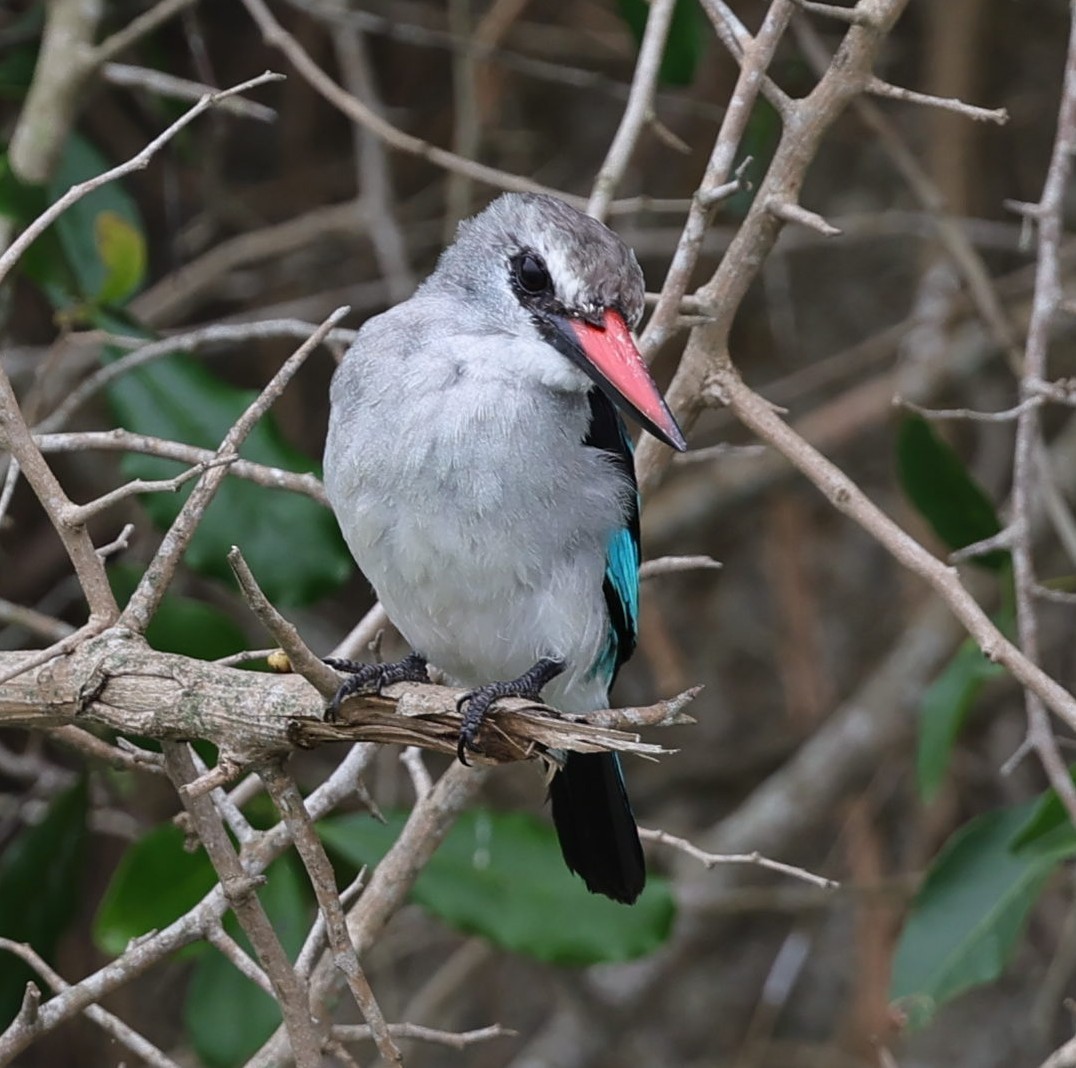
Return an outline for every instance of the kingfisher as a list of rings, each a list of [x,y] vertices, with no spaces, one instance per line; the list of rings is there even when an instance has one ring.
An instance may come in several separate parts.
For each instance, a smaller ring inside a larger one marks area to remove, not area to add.
[[[615,676],[636,647],[639,610],[639,500],[625,412],[665,444],[682,451],[686,441],[631,337],[644,309],[644,277],[634,254],[612,230],[556,197],[508,192],[459,227],[455,241],[443,251],[434,271],[409,299],[366,321],[334,374],[324,466],[325,490],[351,552],[412,652],[399,663],[328,662],[347,675],[328,712],[351,694],[405,680],[428,681],[428,664],[464,688],[458,757],[474,751],[483,717],[500,697],[519,696],[577,714],[606,708]],[[618,755],[568,752],[549,783],[552,814],[565,862],[595,892],[630,905],[645,887],[645,863]]]

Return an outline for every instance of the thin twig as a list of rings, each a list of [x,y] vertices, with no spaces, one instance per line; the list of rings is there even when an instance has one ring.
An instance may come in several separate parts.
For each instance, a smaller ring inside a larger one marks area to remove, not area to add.
[[[186,796],[179,790],[192,823],[220,880],[224,894],[248,938],[272,986],[274,997],[280,1009],[298,1068],[318,1068],[321,1062],[320,1044],[310,1012],[308,995],[305,984],[296,974],[255,892],[256,881],[245,870],[209,798]],[[170,777],[178,789],[197,778],[197,770],[186,743],[166,742],[162,745]]]
[[[1037,211],[1038,249],[1033,298],[1020,382],[1045,382],[1050,329],[1062,299],[1060,248],[1063,235],[1063,207],[1072,167],[1072,155],[1076,147],[1076,7],[1070,11],[1070,33],[1057,131],[1042,195]],[[1018,635],[1024,655],[1031,664],[1037,665],[1040,655],[1036,599],[1033,592],[1038,584],[1032,552],[1030,517],[1039,469],[1037,459],[1042,447],[1038,406],[1031,406],[1021,413],[1017,421],[1014,455],[1011,523],[1014,533],[1012,551]],[[1076,790],[1047,717],[1042,690],[1025,682],[1025,704],[1030,738],[1051,783],[1065,807],[1071,822],[1076,826]]]
[[[787,875],[826,889],[834,889],[840,886],[839,882],[820,876],[805,869],[767,858],[756,852],[745,854],[715,854],[704,851],[686,839],[672,835],[660,829],[648,829],[639,827],[639,835],[641,839],[672,846],[701,862],[708,868],[724,864],[747,864],[761,867]]]
[[[165,535],[157,552],[145,571],[120,618],[123,625],[139,633],[143,633],[169,586],[180,558],[226,474],[227,465],[213,467],[201,476]],[[215,454],[217,460],[236,455],[246,437],[284,389],[290,380],[331,329],[349,310],[345,307],[336,310],[322,324],[284,363],[254,401],[249,405],[226,435]]]
[[[648,117],[652,111],[654,94],[668,36],[675,4],[673,0],[652,0],[633,75],[630,94],[616,133],[592,187],[592,192],[586,209],[589,214],[602,221],[607,215],[609,206],[626,170]]]
[[[0,284],[30,245],[71,206],[96,189],[147,166],[155,154],[181,130],[202,113],[224,100],[268,83],[283,80],[283,75],[267,71],[261,75],[226,90],[204,96],[198,102],[130,159],[92,178],[73,186],[30,224],[0,257]]]
[[[467,159],[408,134],[389,123],[365,104],[343,89],[318,66],[295,37],[284,29],[262,0],[240,0],[260,30],[267,43],[283,52],[301,75],[315,90],[352,121],[368,129],[391,147],[422,158],[441,168],[499,188],[520,192],[537,192],[557,196],[581,208],[585,206],[582,199],[508,172]]]
[[[81,452],[94,450],[128,452],[159,457],[191,465],[206,465],[212,462],[216,455],[214,451],[183,443],[130,432],[121,428],[106,431],[87,431],[39,435],[35,440],[43,453]],[[321,481],[313,474],[287,471],[240,458],[230,458],[228,474],[263,486],[286,490],[304,495],[328,507],[328,503]]]
[[[141,1035],[113,1014],[98,1005],[89,1005],[84,1014],[124,1048],[153,1068],[179,1068],[176,1062]],[[18,957],[45,980],[52,992],[61,992],[70,989],[70,985],[30,946],[0,936],[0,948]]]
[[[259,768],[259,773],[290,834],[308,875],[324,920],[329,944],[335,965],[344,976],[356,1004],[371,1030],[382,1058],[390,1064],[402,1066],[403,1062],[400,1052],[388,1031],[385,1019],[363,970],[349,933],[346,919],[338,894],[332,867],[296,784],[279,763],[272,763]]]
[[[276,640],[287,655],[293,669],[305,678],[327,699],[331,699],[339,688],[340,682],[335,672],[311,651],[300,636],[297,629],[277,611],[262,591],[239,549],[234,545],[228,554],[228,561],[238,582],[245,601],[262,624]]]

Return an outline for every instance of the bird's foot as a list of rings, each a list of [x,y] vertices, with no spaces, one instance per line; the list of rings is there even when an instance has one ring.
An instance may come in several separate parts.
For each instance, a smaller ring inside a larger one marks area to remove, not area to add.
[[[506,697],[518,697],[539,702],[541,689],[565,670],[565,661],[553,658],[542,658],[531,668],[518,678],[510,681],[492,683],[467,691],[457,700],[457,709],[463,716],[457,749],[458,759],[465,765],[469,764],[466,755],[467,750],[477,751],[474,743],[481,725],[488,711],[497,700]]]
[[[429,682],[426,658],[419,653],[412,653],[399,662],[370,664],[344,659],[329,657],[323,659],[328,666],[348,675],[331,700],[324,713],[325,722],[336,722],[342,703],[348,698],[358,693],[378,693],[386,686],[399,682]]]

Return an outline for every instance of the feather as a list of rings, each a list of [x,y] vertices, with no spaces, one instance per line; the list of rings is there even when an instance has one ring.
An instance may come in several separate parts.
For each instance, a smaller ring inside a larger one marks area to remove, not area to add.
[[[618,755],[611,753],[588,754],[568,753],[564,768],[555,775],[550,786],[552,813],[564,858],[569,869],[582,877],[589,890],[628,904],[635,901],[645,884],[645,863]],[[638,492],[634,473],[632,445],[623,422],[605,395],[595,389],[589,393],[592,416],[585,444],[606,452],[631,488],[624,526],[613,533],[609,541],[603,587],[609,618],[607,643],[593,669],[604,674],[610,688],[620,667],[633,653],[638,634],[639,566],[640,561]]]

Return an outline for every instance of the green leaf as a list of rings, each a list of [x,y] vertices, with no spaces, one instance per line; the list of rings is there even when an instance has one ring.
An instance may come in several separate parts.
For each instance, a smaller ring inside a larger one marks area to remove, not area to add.
[[[200,957],[192,975],[184,1007],[185,1024],[197,1054],[209,1068],[231,1068],[245,1063],[281,1023],[281,1016],[274,1000],[238,971],[224,956],[214,951]],[[269,868],[266,883],[258,892],[258,896],[290,960],[297,956],[309,924],[310,903],[308,885],[291,857],[283,857]],[[225,922],[225,928],[249,953],[249,944],[230,913]]]
[[[478,810],[463,814],[419,877],[412,892],[415,901],[456,929],[485,937],[498,946],[548,962],[578,966],[637,958],[657,949],[668,938],[676,908],[666,880],[652,877],[638,902],[631,909],[587,891],[582,881],[566,870],[553,829],[527,813]],[[328,846],[355,866],[375,865],[394,843],[407,817],[395,813],[384,826],[365,815],[332,816],[318,825]]]
[[[42,822],[20,830],[0,855],[0,935],[29,944],[45,959],[52,961],[57,943],[74,917],[81,898],[81,881],[87,841],[86,815],[87,793],[85,779],[80,779],[74,786],[54,798]],[[24,965],[3,953],[0,957],[0,1030],[16,1016],[28,980],[35,979],[40,990],[48,987]]]
[[[663,84],[685,86],[691,84],[706,41],[705,24],[701,8],[695,0],[676,0],[659,74],[659,82]],[[641,43],[650,9],[648,0],[620,0],[619,5],[621,14],[635,38],[637,45]]]
[[[103,305],[122,304],[138,290],[144,277],[146,265],[146,248],[145,241],[140,231],[115,212],[107,210],[99,213],[95,220],[95,232],[98,254],[108,273],[100,289],[94,296],[95,302]]]
[[[55,227],[66,257],[75,277],[76,291],[68,296],[91,302],[98,300],[100,294],[118,286],[118,282],[112,280],[117,268],[103,258],[99,232],[99,218],[114,219],[104,227],[115,230],[119,222],[135,233],[144,248],[143,227],[137,205],[118,182],[111,182],[91,192],[69,208],[56,222]],[[72,186],[109,169],[110,163],[91,143],[74,133],[68,139],[55,173],[48,184],[49,202],[57,200]],[[141,273],[135,281],[128,265],[126,282],[141,283]]]
[[[976,643],[970,640],[964,643],[946,668],[924,693],[921,705],[917,768],[920,795],[925,802],[934,797],[944,778],[955,741],[979,692],[987,681],[1004,674],[1004,668],[988,660]]]
[[[233,544],[239,546],[269,599],[284,607],[309,604],[340,585],[352,574],[354,565],[331,512],[311,499],[287,491],[268,488],[234,478],[226,478],[206,513],[183,559],[194,570],[235,585],[225,556]],[[215,450],[256,394],[224,384],[199,363],[178,354],[137,369],[113,382],[106,391],[118,423],[128,429]],[[242,450],[244,457],[274,467],[303,472],[315,471],[317,466],[285,440],[270,414],[256,424]],[[163,530],[171,524],[193,487],[193,482],[176,493],[147,494],[140,499],[153,522]],[[183,465],[153,457],[128,455],[121,465],[126,478],[162,479],[181,472]]]
[[[184,834],[171,823],[156,827],[127,849],[116,868],[94,920],[93,935],[96,943],[103,952],[113,955],[122,953],[131,939],[156,929],[163,929],[199,902],[216,882],[216,875],[203,850],[190,853],[184,847]]]
[[[1062,833],[1068,833],[1076,840],[1076,828],[1073,828],[1068,812],[1054,788],[1050,788],[1042,794],[1032,810],[1025,824],[1014,838],[1014,848],[1019,849],[1035,846],[1046,840],[1052,843],[1057,841]],[[1076,780],[1076,768],[1070,768],[1070,774]]]
[[[144,635],[154,649],[207,660],[212,660],[231,655],[248,647],[242,630],[224,613],[208,604],[182,595],[167,593]],[[109,578],[114,593],[121,604],[125,604],[136,587],[141,575],[140,570],[129,565],[119,564],[109,567]]]
[[[995,508],[983,489],[975,482],[955,451],[933,429],[925,419],[917,415],[906,415],[901,422],[898,433],[897,452],[900,479],[905,493],[950,550],[957,550],[997,534],[1002,529]],[[1010,558],[1007,552],[995,551],[975,558],[973,563],[996,570],[1006,567]]]
[[[987,813],[971,821],[951,838],[934,862],[913,905],[896,950],[891,979],[891,998],[902,1000],[912,1026],[922,1026],[942,1004],[971,987],[993,981],[1001,974],[1046,879],[1059,861],[1076,854],[1076,835],[1054,835],[1040,839],[1035,845],[1015,850],[1013,844],[1038,803]]]

